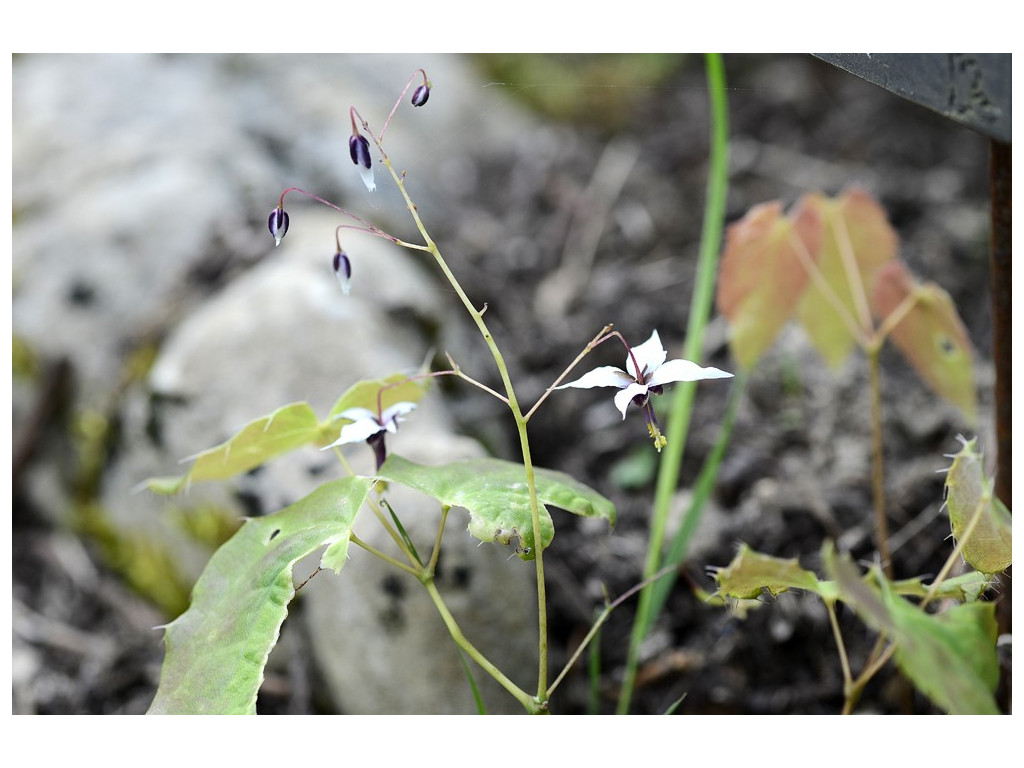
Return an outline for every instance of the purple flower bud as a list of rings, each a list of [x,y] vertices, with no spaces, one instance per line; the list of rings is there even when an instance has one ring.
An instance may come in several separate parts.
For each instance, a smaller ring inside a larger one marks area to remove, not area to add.
[[[362,165],[368,169],[371,167],[371,160],[368,140],[362,134],[352,134],[349,139],[351,160],[357,165]]]
[[[351,263],[344,251],[340,250],[333,256],[333,269],[336,276],[342,289],[343,293],[348,294],[350,290],[351,268]]]
[[[282,239],[286,235],[289,224],[289,215],[280,207],[276,207],[270,215],[268,223],[269,230],[275,240],[275,246],[279,245]]]
[[[413,92],[411,102],[414,107],[419,107],[424,105],[428,100],[430,93],[430,89],[428,84],[424,83],[417,87]]]

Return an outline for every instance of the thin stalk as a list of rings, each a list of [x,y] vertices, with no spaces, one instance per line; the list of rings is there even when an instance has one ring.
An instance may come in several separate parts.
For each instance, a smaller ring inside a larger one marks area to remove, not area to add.
[[[368,496],[366,502],[377,519],[390,537],[411,563],[416,563],[419,561],[410,550],[406,542],[387,519],[376,500]],[[335,445],[334,453],[350,476],[356,476],[356,473],[341,449]]]
[[[872,447],[872,485],[876,544],[884,573],[888,578],[893,579],[893,572],[889,548],[884,483],[884,459],[880,370],[880,353],[881,343],[869,345],[865,350],[869,368],[869,386],[871,395]]]
[[[710,313],[725,213],[725,205],[728,180],[728,114],[726,97],[724,65],[720,54],[706,54],[706,60],[711,119],[711,134],[707,196],[694,294],[690,308],[684,354],[685,359],[699,361],[702,356],[704,330]],[[672,496],[676,490],[696,389],[694,382],[676,386],[665,432],[668,439],[659,467],[649,543],[643,574],[647,578],[657,571],[661,561],[665,527]],[[617,708],[617,713],[626,714],[629,709],[639,656],[639,647],[654,621],[651,590],[646,589],[641,593],[628,651],[624,681]]]
[[[840,658],[840,662],[844,680],[844,691],[848,689],[853,683],[852,671],[850,665],[848,656],[842,636],[835,609],[835,602],[831,600],[826,600],[825,603],[828,613],[832,630],[835,637]]]
[[[615,609],[639,591],[667,575],[673,569],[667,566],[640,583],[635,585],[621,595],[614,601],[606,605],[590,629],[551,686],[548,692],[549,696],[555,690],[578,660],[580,656],[587,647],[597,636],[600,628]]]
[[[493,357],[506,393],[508,406],[516,423],[520,443],[531,507],[538,603],[538,666],[537,699],[543,702],[547,699],[547,675],[548,655],[546,593],[543,560],[543,543],[540,520],[540,505],[536,489],[536,482],[525,418],[516,397],[505,361],[483,318],[483,312],[475,307],[450,269],[436,244],[429,235],[418,213],[417,208],[409,196],[402,179],[375,137],[375,141],[383,156],[383,161],[401,193],[408,209],[424,241],[426,250],[430,252],[438,266],[473,320]]]
[[[436,566],[439,559],[441,544],[448,514],[450,510],[450,505],[442,505],[441,518],[435,543],[430,559],[426,567],[427,573],[434,574],[436,570]]]
[[[888,661],[892,656],[895,650],[895,646],[891,644],[883,649],[887,641],[884,634],[877,639],[875,647],[872,652],[869,662],[858,678],[845,687],[846,698],[842,712],[843,715],[851,714],[867,684]]]
[[[460,648],[515,698],[520,702],[529,713],[541,713],[546,710],[532,697],[509,679],[474,646],[467,639],[436,588],[432,577],[426,577],[423,581],[425,587],[453,639]]]
[[[406,564],[386,554],[363,541],[357,536],[350,531],[349,537],[351,542],[384,561],[410,574],[419,579],[421,576],[421,569]]]

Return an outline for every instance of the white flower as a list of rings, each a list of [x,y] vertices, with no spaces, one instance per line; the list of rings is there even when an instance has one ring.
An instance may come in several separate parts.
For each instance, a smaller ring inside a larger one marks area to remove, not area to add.
[[[556,389],[573,388],[614,387],[619,390],[614,396],[614,403],[625,419],[627,408],[631,402],[635,403],[644,411],[649,430],[659,451],[666,443],[658,427],[650,401],[651,394],[662,394],[664,385],[671,383],[733,377],[732,374],[713,367],[703,367],[685,359],[675,359],[666,362],[667,355],[656,329],[647,341],[631,350],[626,362],[626,371],[610,365],[594,369],[575,381],[561,385]]]
[[[399,402],[384,410],[379,417],[375,412],[359,407],[350,408],[338,414],[336,418],[347,419],[351,422],[342,427],[339,439],[320,450],[324,450],[344,444],[367,442],[374,448],[378,470],[386,458],[383,432],[395,433],[399,422],[405,420],[401,418],[416,408],[414,402]]]

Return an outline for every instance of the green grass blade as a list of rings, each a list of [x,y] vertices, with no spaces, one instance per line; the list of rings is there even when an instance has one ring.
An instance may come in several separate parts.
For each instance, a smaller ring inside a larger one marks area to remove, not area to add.
[[[711,106],[711,142],[707,196],[697,273],[690,309],[684,353],[684,358],[700,362],[702,357],[704,331],[711,310],[724,222],[726,195],[728,184],[728,113],[726,95],[724,65],[720,54],[708,54],[706,58],[709,95]],[[662,558],[664,534],[671,498],[676,489],[696,388],[694,383],[676,385],[670,415],[665,432],[668,442],[660,463],[647,557],[643,571],[645,579],[658,571]],[[652,610],[652,591],[646,588],[641,594],[628,654],[624,679],[617,710],[621,714],[628,712],[638,659],[639,646],[656,617]]]

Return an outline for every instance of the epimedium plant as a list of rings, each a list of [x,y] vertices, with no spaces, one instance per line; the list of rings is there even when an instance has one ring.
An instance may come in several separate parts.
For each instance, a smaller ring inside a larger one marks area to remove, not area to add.
[[[955,545],[938,574],[926,585],[924,576],[896,581],[890,556],[884,486],[882,408],[879,356],[884,342],[890,338],[925,383],[974,422],[976,407],[971,345],[950,296],[935,283],[919,283],[897,257],[898,239],[880,205],[863,190],[852,188],[833,198],[816,193],[803,196],[787,215],[778,201],[757,205],[728,229],[719,278],[717,304],[730,325],[730,348],[740,368],[740,385],[784,325],[795,315],[828,365],[835,369],[857,345],[868,360],[872,440],[872,481],[877,561],[865,574],[828,540],[820,552],[826,579],[800,567],[796,560],[783,560],[742,546],[729,566],[713,570],[718,590],[707,600],[734,605],[797,588],[818,595],[827,607],[844,678],[844,713],[853,711],[866,685],[892,657],[903,674],[938,706],[951,713],[999,713],[994,694],[999,676],[994,602],[984,600],[996,575],[1013,564],[1010,513],[994,494],[974,440],[964,440],[947,471],[944,495]],[[879,638],[856,675],[837,620],[837,603],[845,603]],[[974,569],[949,576],[960,562]]]
[[[643,413],[652,444],[659,452],[669,443],[659,427],[652,401],[670,383],[729,378],[731,373],[668,356],[655,329],[646,342],[633,346],[610,325],[600,330],[528,410],[519,401],[503,356],[485,321],[486,303],[480,308],[469,298],[425,226],[384,146],[386,129],[415,82],[410,102],[417,108],[427,104],[433,86],[422,69],[409,79],[377,134],[353,106],[348,151],[369,193],[375,191],[374,167],[383,167],[399,190],[423,242],[407,242],[316,195],[294,187],[284,189],[267,222],[276,246],[281,244],[291,223],[283,202],[293,192],[333,208],[350,222],[337,226],[332,266],[344,294],[350,292],[354,260],[341,248],[341,230],[361,231],[429,256],[457,296],[491,354],[502,384],[500,393],[468,375],[449,357],[451,368],[410,375],[402,373],[353,383],[321,419],[306,402],[293,402],[249,423],[228,441],[196,455],[189,470],[181,476],[151,479],[147,485],[157,493],[175,493],[195,482],[228,479],[308,444],[334,451],[345,476],[326,482],[296,503],[273,514],[245,521],[235,535],[216,551],[194,587],[189,609],[166,626],[166,656],[151,713],[254,713],[263,672],[297,589],[293,568],[299,559],[323,549],[318,570],[342,571],[350,545],[355,545],[417,579],[428,593],[459,649],[495,680],[530,713],[547,713],[551,695],[609,613],[636,589],[607,605],[587,637],[554,682],[549,679],[544,553],[555,533],[549,506],[615,524],[615,506],[597,491],[561,472],[534,466],[527,427],[543,403],[556,389],[615,387],[614,404],[625,418],[631,406]],[[468,533],[483,542],[505,544],[536,569],[538,666],[535,691],[524,690],[474,646],[449,610],[434,578],[450,509],[463,508],[469,512]],[[403,419],[412,417],[432,378],[451,376],[485,391],[507,405],[519,440],[522,462],[483,458],[428,467],[387,452],[387,440]],[[395,509],[388,495],[389,486],[409,487],[436,501],[439,511],[436,537],[430,553],[418,551],[401,522],[406,510]],[[603,365],[574,380],[564,381],[588,354],[609,340],[624,345],[625,369]],[[395,547],[386,553],[359,539],[352,530],[354,519],[365,509],[377,519]],[[376,472],[372,475],[355,474],[340,449],[344,445],[365,442],[374,452]]]

